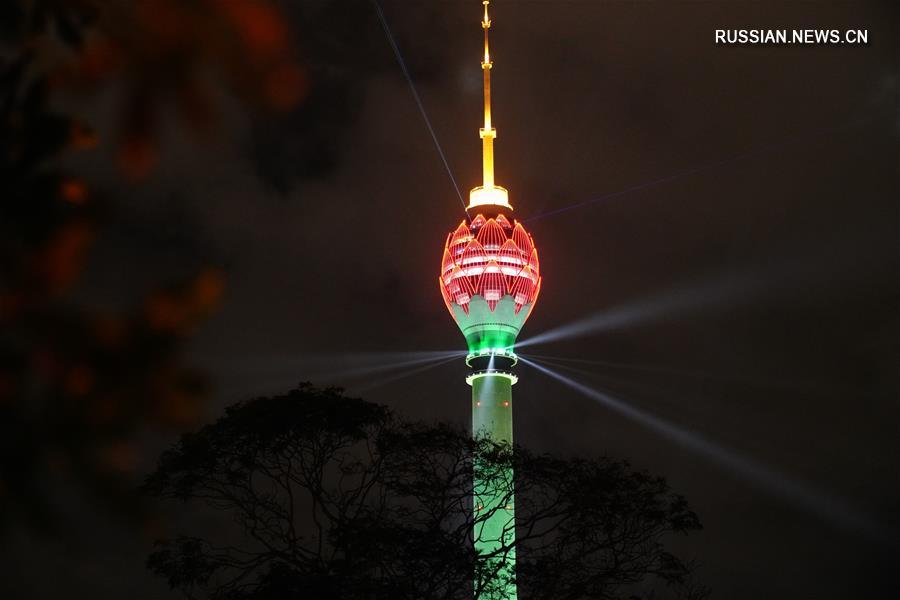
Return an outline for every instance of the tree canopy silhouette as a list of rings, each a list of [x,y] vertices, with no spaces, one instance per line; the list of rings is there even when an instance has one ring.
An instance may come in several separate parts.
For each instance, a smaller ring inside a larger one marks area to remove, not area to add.
[[[489,514],[472,510],[472,465],[476,460],[482,472],[515,468],[518,581],[521,598],[654,598],[661,591],[683,598],[704,598],[707,590],[692,583],[690,565],[667,550],[667,538],[701,528],[684,498],[672,492],[664,480],[633,469],[619,460],[558,458],[471,439],[467,431],[448,425],[407,422],[385,407],[344,396],[339,389],[318,389],[305,384],[285,395],[260,398],[232,405],[218,421],[184,437],[161,457],[157,470],[145,481],[146,492],[219,511],[235,525],[160,542],[147,565],[188,597],[224,599],[323,598],[462,599],[487,595],[500,578],[473,549],[473,530]],[[509,485],[498,475],[496,485]]]

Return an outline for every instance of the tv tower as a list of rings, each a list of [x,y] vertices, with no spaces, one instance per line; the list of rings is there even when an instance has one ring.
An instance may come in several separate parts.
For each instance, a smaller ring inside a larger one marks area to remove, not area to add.
[[[512,369],[517,363],[514,346],[517,335],[533,309],[541,286],[538,252],[531,236],[519,222],[511,219],[512,212],[507,189],[495,185],[493,144],[498,132],[492,125],[490,84],[493,64],[489,47],[489,0],[483,0],[484,53],[481,63],[484,91],[484,126],[478,131],[482,142],[483,184],[469,191],[468,220],[463,220],[447,238],[443,254],[439,284],[446,306],[465,337],[468,346],[467,365],[472,369],[465,381],[472,387],[472,428],[474,437],[487,437],[498,443],[513,443],[512,386],[518,380]],[[474,508],[487,516],[479,522],[474,533],[475,549],[486,558],[487,567],[499,574],[500,585],[490,586],[480,597],[485,600],[512,600],[516,598],[514,549],[508,551],[515,539],[514,504],[505,487],[512,484],[512,471],[499,475],[504,481],[488,481],[476,463]]]

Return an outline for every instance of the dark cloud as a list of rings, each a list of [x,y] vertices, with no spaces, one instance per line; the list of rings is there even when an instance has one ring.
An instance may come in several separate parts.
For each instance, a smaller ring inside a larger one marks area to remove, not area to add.
[[[281,3],[298,39],[299,54],[307,70],[308,94],[303,102],[285,115],[260,115],[254,119],[248,134],[248,153],[260,179],[280,193],[287,193],[299,182],[329,174],[336,168],[346,145],[351,144],[368,85],[372,78],[397,73],[397,66],[377,23],[371,0],[354,0],[347,2],[319,1]],[[433,35],[452,36],[438,7],[420,3],[413,11],[401,4],[393,7],[391,15],[396,26],[395,40],[405,52],[405,59],[410,73],[420,85],[427,85],[441,77],[445,69],[448,46],[430,43]]]

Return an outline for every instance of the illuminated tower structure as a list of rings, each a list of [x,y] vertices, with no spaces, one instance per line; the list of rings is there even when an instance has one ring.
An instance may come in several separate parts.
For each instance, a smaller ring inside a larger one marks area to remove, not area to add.
[[[484,93],[484,125],[479,132],[482,141],[483,161],[483,184],[471,190],[467,209],[468,217],[448,236],[443,254],[439,284],[446,306],[465,337],[468,347],[466,363],[472,369],[466,380],[472,388],[473,436],[488,437],[499,443],[513,443],[512,386],[518,380],[512,370],[517,362],[514,346],[517,335],[533,309],[541,284],[538,254],[531,236],[519,222],[511,219],[512,211],[507,190],[495,184],[493,143],[498,134],[491,121],[490,81],[492,68],[488,37],[491,21],[488,12],[489,0],[484,0],[482,27],[484,32],[484,52],[482,62]],[[483,600],[511,600],[516,598],[514,551],[500,552],[515,540],[514,507],[511,496],[499,491],[512,482],[512,471],[497,476],[504,481],[487,481],[476,464],[474,509],[487,516],[477,525],[474,533],[476,550],[489,557],[488,561],[508,582],[482,595]]]

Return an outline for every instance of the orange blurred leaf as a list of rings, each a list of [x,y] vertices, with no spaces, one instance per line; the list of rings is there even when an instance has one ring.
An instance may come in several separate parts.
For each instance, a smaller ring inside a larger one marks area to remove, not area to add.
[[[65,201],[71,204],[78,205],[82,205],[86,203],[88,196],[88,190],[86,184],[81,180],[77,178],[68,178],[62,180],[60,184],[60,194]]]
[[[97,147],[98,139],[96,133],[85,125],[77,122],[73,122],[70,128],[70,143],[75,149],[82,150],[88,150]]]
[[[309,86],[308,79],[304,70],[292,64],[282,64],[267,74],[265,85],[266,95],[271,105],[275,108],[283,110],[289,109],[297,105],[308,93]]]
[[[155,142],[147,136],[131,135],[122,144],[119,151],[119,167],[126,176],[134,181],[144,179],[152,172],[157,160],[157,151]]]
[[[220,271],[210,269],[201,273],[195,280],[192,285],[191,296],[196,309],[201,312],[206,312],[219,303],[224,289],[224,279]]]
[[[51,239],[45,248],[40,259],[40,267],[47,281],[46,282],[51,291],[58,293],[68,288],[75,280],[83,268],[88,247],[94,236],[93,227],[85,221],[77,220],[64,225]]]
[[[69,370],[65,376],[64,387],[66,393],[72,396],[79,397],[85,396],[92,389],[94,382],[94,375],[90,368],[83,365],[79,365]]]
[[[257,59],[266,59],[274,57],[285,52],[287,48],[287,30],[279,13],[271,6],[264,2],[255,0],[219,0],[218,4],[229,18],[247,50]]]
[[[184,329],[189,316],[188,310],[183,303],[168,293],[157,293],[147,301],[145,312],[150,328],[155,330],[176,333]]]

